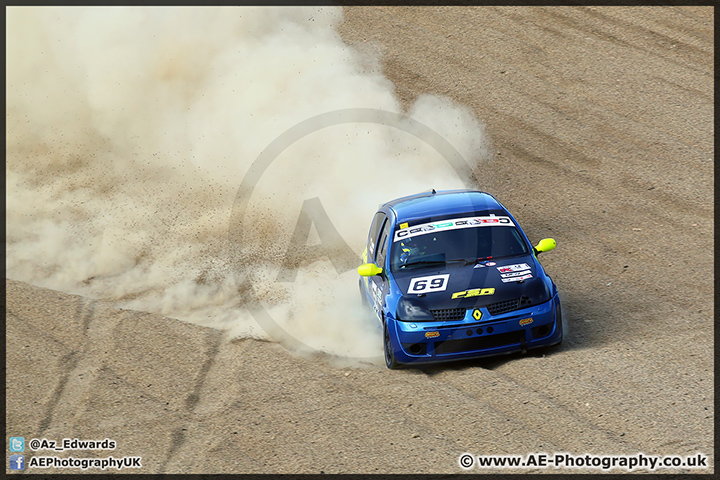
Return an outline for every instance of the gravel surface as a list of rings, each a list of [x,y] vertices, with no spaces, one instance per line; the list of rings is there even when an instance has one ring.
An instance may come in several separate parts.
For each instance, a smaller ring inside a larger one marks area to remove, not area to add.
[[[349,7],[340,30],[343,40],[361,51],[382,53],[383,68],[406,107],[422,94],[441,94],[471,108],[493,141],[492,159],[475,168],[482,185],[510,209],[533,241],[552,235],[559,247],[540,258],[561,292],[568,331],[563,346],[545,355],[516,356],[393,372],[377,366],[339,367],[322,358],[298,358],[273,342],[229,340],[218,331],[143,312],[116,309],[105,303],[7,280],[7,435],[27,438],[113,438],[119,443],[112,456],[143,456],[142,473],[459,473],[459,454],[525,455],[533,452],[586,454],[709,455],[712,473],[714,407],[713,362],[713,8],[686,7]],[[553,469],[530,468],[503,472],[557,472]]]

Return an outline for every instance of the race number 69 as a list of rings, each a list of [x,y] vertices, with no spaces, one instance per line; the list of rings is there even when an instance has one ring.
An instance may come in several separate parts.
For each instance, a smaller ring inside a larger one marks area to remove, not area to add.
[[[408,291],[409,294],[442,291],[446,290],[448,282],[449,274],[441,274],[443,275],[438,275],[413,278],[410,283]]]

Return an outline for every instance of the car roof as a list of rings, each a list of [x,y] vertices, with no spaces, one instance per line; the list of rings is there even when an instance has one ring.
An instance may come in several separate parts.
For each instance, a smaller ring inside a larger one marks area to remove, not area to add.
[[[395,213],[398,223],[459,213],[479,212],[505,210],[503,206],[489,193],[473,190],[464,189],[460,190],[430,191],[399,198],[385,203],[382,207],[391,208]]]

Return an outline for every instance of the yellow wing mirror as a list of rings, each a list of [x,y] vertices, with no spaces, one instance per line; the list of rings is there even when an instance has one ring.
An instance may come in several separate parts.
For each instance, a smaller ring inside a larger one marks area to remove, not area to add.
[[[551,238],[546,238],[541,240],[534,248],[536,255],[542,252],[553,250],[556,246],[556,241]]]
[[[366,263],[359,266],[357,270],[360,276],[371,277],[382,273],[383,269],[379,267],[372,263]]]

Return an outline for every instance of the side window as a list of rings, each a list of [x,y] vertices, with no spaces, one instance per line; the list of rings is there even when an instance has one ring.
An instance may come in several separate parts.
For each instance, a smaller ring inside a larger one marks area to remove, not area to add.
[[[388,237],[391,227],[390,222],[386,221],[383,228],[377,248],[377,255],[375,264],[381,268],[385,268],[385,260],[387,251]]]
[[[378,235],[386,217],[384,213],[378,212],[375,216],[372,222],[368,238],[367,248],[368,252],[368,259],[373,259],[375,254],[376,244],[378,239]]]

